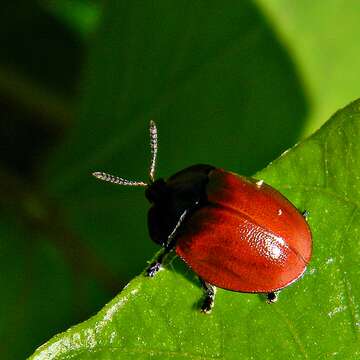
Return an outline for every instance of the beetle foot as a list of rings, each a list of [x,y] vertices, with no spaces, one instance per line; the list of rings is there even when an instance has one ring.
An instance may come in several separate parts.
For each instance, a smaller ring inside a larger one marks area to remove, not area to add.
[[[206,297],[201,307],[201,312],[205,314],[209,314],[211,311],[214,305],[214,296],[206,296]]]
[[[153,262],[146,271],[147,276],[152,277],[154,277],[158,271],[159,271],[161,267],[161,263],[159,262]]]
[[[304,210],[302,213],[302,215],[306,221],[308,220],[309,212],[308,210]]]
[[[202,279],[200,279],[203,289],[204,287],[205,293],[205,298],[201,307],[201,312],[205,314],[209,314],[211,311],[214,305],[215,296],[216,292],[216,287],[208,283]]]
[[[271,292],[267,294],[267,303],[270,304],[274,303],[278,300],[278,296],[277,293],[273,292]]]

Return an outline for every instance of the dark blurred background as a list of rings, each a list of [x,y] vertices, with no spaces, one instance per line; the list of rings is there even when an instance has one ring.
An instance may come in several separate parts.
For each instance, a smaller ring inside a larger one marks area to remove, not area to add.
[[[63,0],[2,2],[0,13],[0,296],[0,359],[22,359],[53,335],[91,316],[116,294],[132,277],[141,272],[157,248],[148,238],[146,224],[147,205],[142,189],[118,187],[98,182],[90,176],[92,171],[102,170],[135,180],[146,180],[149,157],[148,120],[156,119],[159,129],[158,175],[166,177],[186,166],[196,163],[208,163],[247,175],[253,174],[324,122],[336,110],[360,95],[359,43],[360,25],[356,16],[359,3],[351,0],[338,11],[339,0],[296,3],[283,0],[228,1],[220,5],[215,1],[130,1]]]

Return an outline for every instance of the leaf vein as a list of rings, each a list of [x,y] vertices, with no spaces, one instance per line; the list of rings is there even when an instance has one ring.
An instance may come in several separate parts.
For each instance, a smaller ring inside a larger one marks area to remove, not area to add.
[[[351,327],[356,339],[359,340],[360,338],[360,334],[356,325],[357,318],[359,318],[359,314],[357,314],[356,307],[353,300],[355,298],[352,294],[351,286],[347,277],[346,272],[343,266],[343,262],[340,258],[339,265],[343,279],[344,286],[349,312],[352,320],[351,322],[352,326]],[[354,222],[355,217],[359,210],[358,206],[353,211],[340,243],[338,253],[342,254],[346,236],[350,230]]]

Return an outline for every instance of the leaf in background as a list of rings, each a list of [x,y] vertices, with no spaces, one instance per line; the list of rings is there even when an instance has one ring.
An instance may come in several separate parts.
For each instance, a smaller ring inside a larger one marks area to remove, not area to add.
[[[337,109],[344,106],[351,101],[360,96],[360,73],[358,64],[360,63],[360,46],[354,39],[360,37],[360,24],[359,20],[360,2],[356,0],[343,1],[339,0],[317,1],[257,0],[256,2],[266,15],[284,45],[290,53],[302,80],[303,87],[309,102],[308,117],[304,133],[309,134],[315,130]]]
[[[101,3],[97,0],[63,0],[59,1],[47,0],[41,0],[41,5],[57,17],[68,27],[76,33],[86,39],[92,34],[97,27],[100,21],[101,11]]]
[[[101,170],[118,174],[123,177],[146,180],[149,155],[147,128],[149,120],[153,118],[158,122],[160,135],[158,174],[167,176],[192,163],[210,163],[249,174],[259,169],[296,141],[301,131],[306,110],[306,103],[292,63],[272,33],[265,20],[251,3],[231,1],[220,7],[217,2],[209,2],[206,7],[196,3],[183,4],[165,1],[139,3],[131,2],[108,1],[103,18],[103,23],[90,59],[83,88],[84,95],[78,121],[67,142],[50,161],[48,171],[44,178],[49,179],[49,191],[65,211],[69,224],[123,280],[127,281],[142,268],[156,248],[149,240],[145,224],[147,205],[142,191],[101,184],[89,177],[92,171]],[[127,240],[137,238],[136,244]]]
[[[71,295],[72,291],[69,279],[70,275],[69,269],[51,244],[47,243],[23,230],[19,223],[10,219],[6,214],[2,213],[0,225],[0,281],[2,291],[0,313],[0,336],[3,340],[0,346],[1,359],[23,359],[39,342],[43,340],[45,332],[53,332],[60,328],[65,329],[65,324],[71,325]],[[52,310],[56,308],[56,313]]]
[[[58,96],[58,100],[63,98],[70,103],[77,91],[77,82],[84,57],[84,43],[77,38],[54,17],[49,15],[37,2],[22,1],[21,5],[17,2],[4,2],[0,14],[0,45],[2,50],[0,54],[0,89],[2,97],[10,95],[22,104],[29,105],[30,111],[35,107],[41,107],[35,111],[46,117],[47,104],[32,103],[39,101],[38,87],[47,89],[41,97],[46,99],[49,94]],[[23,76],[28,82],[33,81],[35,94],[31,94],[31,89],[26,90],[18,80]],[[51,114],[49,121],[55,115]]]
[[[299,208],[310,210],[309,222],[313,233],[313,257],[304,277],[281,292],[279,301],[273,305],[267,305],[261,295],[236,293],[223,290],[218,291],[215,307],[211,315],[205,316],[198,311],[198,302],[202,295],[200,286],[194,275],[181,261],[174,257],[154,279],[138,276],[112,301],[94,317],[55,337],[35,352],[31,359],[147,359],[153,357],[165,359],[237,359],[241,358],[264,359],[321,359],[332,357],[343,359],[355,359],[359,357],[360,333],[360,246],[359,239],[360,227],[359,196],[360,176],[360,99],[336,114],[316,133],[307,140],[296,146],[255,176],[278,188]]]
[[[38,1],[6,1],[1,3],[0,20],[0,224],[0,284],[1,290],[0,309],[0,359],[5,360],[22,359],[32,353],[34,348],[45,341],[50,335],[65,329],[71,325],[84,319],[94,309],[94,305],[88,307],[83,300],[84,284],[87,280],[93,287],[94,279],[85,278],[80,282],[75,268],[71,268],[59,248],[55,246],[49,234],[44,235],[35,223],[40,219],[24,209],[24,204],[36,203],[40,197],[46,196],[38,183],[39,167],[44,166],[44,159],[59,138],[64,129],[71,123],[74,96],[77,87],[76,82],[83,59],[85,50],[83,44],[38,5]],[[96,298],[99,304],[110,297],[91,296],[91,292],[87,291],[85,297],[87,301]],[[54,226],[53,233],[58,231]],[[40,204],[41,209],[46,204]]]

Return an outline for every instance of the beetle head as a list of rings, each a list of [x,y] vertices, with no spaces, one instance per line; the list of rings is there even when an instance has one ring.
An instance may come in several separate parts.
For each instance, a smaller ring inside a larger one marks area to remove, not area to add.
[[[154,203],[159,204],[163,202],[167,199],[169,194],[169,190],[164,179],[160,178],[148,185],[146,189],[145,194],[146,198],[148,199],[150,203]]]

